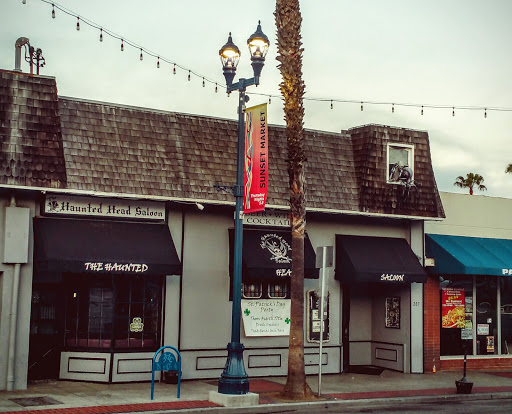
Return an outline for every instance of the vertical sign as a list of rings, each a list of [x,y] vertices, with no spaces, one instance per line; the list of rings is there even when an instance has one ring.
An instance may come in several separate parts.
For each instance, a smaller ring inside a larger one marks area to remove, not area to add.
[[[268,152],[267,103],[246,109],[245,134],[244,175],[244,191],[243,206],[244,214],[262,211],[264,210],[267,197],[268,187]]]
[[[465,328],[465,292],[463,288],[442,288],[442,328]]]

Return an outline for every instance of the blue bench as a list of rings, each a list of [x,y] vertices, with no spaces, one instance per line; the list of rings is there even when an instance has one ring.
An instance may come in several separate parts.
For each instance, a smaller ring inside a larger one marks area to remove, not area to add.
[[[179,351],[175,347],[171,346],[163,346],[155,352],[152,362],[152,371],[151,394],[151,400],[153,400],[154,390],[154,382],[155,372],[160,371],[176,371],[178,376],[177,391],[177,398],[180,398],[181,370],[181,356]],[[164,349],[171,349],[175,354],[171,352],[165,352]],[[158,359],[158,356],[161,351],[162,353]]]

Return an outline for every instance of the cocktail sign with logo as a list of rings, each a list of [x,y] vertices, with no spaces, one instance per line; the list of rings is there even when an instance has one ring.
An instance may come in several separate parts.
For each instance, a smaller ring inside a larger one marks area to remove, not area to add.
[[[144,325],[142,322],[142,318],[138,317],[134,317],[132,321],[132,323],[130,323],[130,332],[143,332]]]

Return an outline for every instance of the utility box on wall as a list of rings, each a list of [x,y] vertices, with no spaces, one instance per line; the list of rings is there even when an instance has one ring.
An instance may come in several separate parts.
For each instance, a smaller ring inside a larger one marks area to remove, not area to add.
[[[3,259],[3,263],[27,263],[28,261],[29,240],[30,208],[12,207],[6,207],[5,212],[4,254]]]

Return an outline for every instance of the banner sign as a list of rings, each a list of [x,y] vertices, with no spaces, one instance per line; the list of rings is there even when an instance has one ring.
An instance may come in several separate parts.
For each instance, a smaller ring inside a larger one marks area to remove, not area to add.
[[[465,328],[465,293],[464,288],[442,288],[442,328]]]
[[[125,199],[115,199],[63,194],[47,194],[42,213],[45,215],[54,216],[60,215],[80,217],[94,217],[125,218],[133,220],[165,221],[166,216],[165,203],[163,202]]]
[[[290,309],[291,311],[290,299],[270,299],[266,300],[241,300],[242,317],[246,336],[288,336],[290,332]]]
[[[264,210],[266,202],[268,190],[268,150],[267,117],[267,103],[246,109],[245,130],[244,177],[244,193],[243,206],[244,214],[256,212]]]

